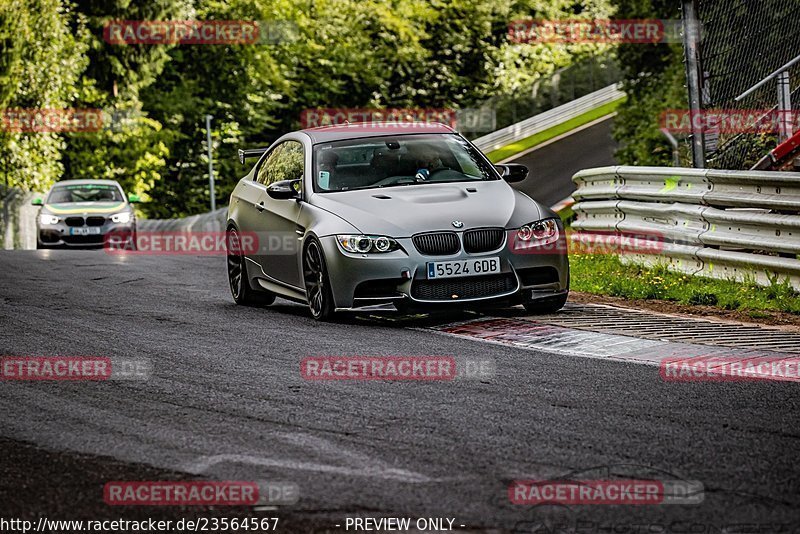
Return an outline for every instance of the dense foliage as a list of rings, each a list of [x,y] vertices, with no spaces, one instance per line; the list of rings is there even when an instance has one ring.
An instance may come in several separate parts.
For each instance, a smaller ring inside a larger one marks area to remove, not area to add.
[[[621,144],[616,156],[619,163],[627,165],[672,165],[672,148],[667,139],[660,131],[661,113],[669,109],[684,109],[688,107],[682,44],[678,43],[660,44],[621,44],[616,52],[625,76],[623,87],[628,96],[627,104],[621,108],[615,121],[614,136]],[[614,0],[618,19],[643,19],[680,20],[680,3],[673,0]],[[684,143],[680,146],[682,163],[692,166],[688,145]]]
[[[181,216],[209,209],[205,115],[213,115],[212,132],[218,203],[223,204],[242,171],[235,157],[236,148],[262,145],[300,124],[301,110],[319,107],[410,107],[461,108],[473,106],[492,96],[516,93],[538,79],[604,48],[596,45],[513,44],[507,40],[508,22],[520,18],[610,18],[610,0],[150,0],[143,3],[127,0],[7,0],[0,3],[0,108],[103,108],[107,124],[100,132],[59,133],[29,133],[0,130],[0,166],[6,184],[42,191],[61,178],[114,178],[146,201],[141,208],[153,217]],[[252,45],[119,45],[106,42],[102,28],[110,20],[257,20],[291,29],[280,40]]]

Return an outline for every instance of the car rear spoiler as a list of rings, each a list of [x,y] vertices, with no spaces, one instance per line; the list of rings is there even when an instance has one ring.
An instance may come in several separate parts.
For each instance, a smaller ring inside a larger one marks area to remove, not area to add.
[[[238,149],[238,158],[241,164],[244,165],[247,159],[257,158],[267,151],[269,147],[262,147],[264,148],[246,149]]]

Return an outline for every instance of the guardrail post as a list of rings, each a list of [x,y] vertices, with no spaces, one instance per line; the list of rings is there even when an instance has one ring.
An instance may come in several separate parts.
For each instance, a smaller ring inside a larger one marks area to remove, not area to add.
[[[16,194],[16,191],[12,189],[0,202],[2,205],[2,213],[0,213],[0,229],[3,233],[1,243],[5,249],[14,249],[14,235],[13,224],[11,220],[11,212],[10,205]]]
[[[686,64],[686,72],[692,135],[692,144],[693,164],[694,168],[705,168],[705,146],[703,132],[695,128],[695,117],[700,113],[701,107],[700,72],[698,44],[700,40],[699,24],[697,19],[694,0],[683,0],[682,4],[683,18],[683,35]]]
[[[205,116],[207,134],[208,154],[209,175],[210,203],[211,211],[216,211],[215,198],[215,185],[213,171],[212,134],[211,136],[211,119],[213,118],[210,114]]]

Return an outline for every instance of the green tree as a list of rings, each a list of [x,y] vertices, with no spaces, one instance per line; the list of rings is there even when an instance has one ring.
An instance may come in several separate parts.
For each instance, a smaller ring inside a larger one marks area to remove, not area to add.
[[[165,126],[164,142],[169,150],[168,161],[152,194],[154,201],[148,207],[148,214],[160,217],[180,216],[207,211],[209,203],[205,114],[214,116],[212,127],[215,171],[217,182],[216,197],[224,204],[243,171],[236,158],[236,149],[242,146],[267,144],[276,138],[269,135],[275,125],[275,115],[282,105],[288,86],[282,74],[282,66],[274,58],[276,44],[252,44],[177,46],[169,51],[170,60],[156,83],[142,91],[142,98],[149,115]],[[194,17],[200,20],[276,20],[271,12],[250,1],[212,2],[198,2]]]
[[[495,91],[501,94],[510,94],[529,89],[536,81],[553,74],[556,70],[567,66],[587,57],[604,53],[610,49],[610,45],[601,43],[516,43],[507,41],[498,48],[499,64],[496,74]],[[537,20],[608,19],[612,17],[614,10],[610,0],[518,0],[511,3],[507,21],[533,19]]]
[[[125,0],[77,0],[75,8],[87,22],[90,32],[86,35],[88,65],[79,83],[75,86],[76,106],[104,109],[105,124],[101,131],[70,134],[65,136],[66,146],[63,157],[65,178],[98,178],[118,180],[128,192],[136,193],[145,201],[151,200],[149,193],[159,180],[167,164],[169,149],[166,141],[168,137],[160,122],[150,117],[141,104],[140,92],[155,83],[170,59],[169,52],[170,45],[151,45],[143,44],[127,45],[111,44],[105,40],[104,29],[108,22],[118,20],[163,20],[188,18],[192,8],[188,0],[152,0],[147,2],[135,3]]]
[[[85,37],[85,20],[67,4],[59,0],[18,0],[14,2],[0,2],[0,105],[0,109],[18,108],[27,109],[63,109],[73,104],[74,88],[87,64]],[[45,190],[63,174],[63,168],[60,159],[65,144],[61,134],[49,132],[20,132],[0,126],[0,168],[5,184],[31,190]]]
[[[146,113],[163,125],[169,154],[161,182],[156,182],[150,213],[160,216],[183,215],[206,210],[209,204],[204,115],[211,114],[218,199],[223,203],[244,171],[236,162],[235,151],[238,146],[264,146],[285,132],[298,128],[302,111],[309,108],[468,107],[497,92],[514,91],[514,80],[535,77],[569,63],[576,55],[597,53],[598,45],[507,45],[506,37],[511,16],[572,17],[608,17],[610,10],[607,0],[592,0],[578,10],[576,2],[531,0],[525,2],[456,0],[315,0],[300,2],[288,0],[235,0],[228,2],[197,0],[194,16],[198,19],[279,21],[295,27],[294,38],[277,44],[182,46],[169,49],[170,60],[156,83],[141,91]]]

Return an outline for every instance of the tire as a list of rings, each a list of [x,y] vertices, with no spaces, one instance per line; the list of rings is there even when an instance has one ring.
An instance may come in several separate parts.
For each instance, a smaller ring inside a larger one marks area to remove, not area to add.
[[[132,232],[129,241],[129,250],[131,251],[135,251],[137,250],[136,243],[136,231]]]
[[[321,245],[317,240],[312,238],[305,247],[303,254],[303,277],[310,311],[314,319],[320,321],[328,321],[334,316],[335,308],[328,273]]]
[[[566,292],[565,294],[554,297],[544,299],[525,301],[523,305],[526,311],[532,314],[550,314],[559,311],[565,304],[569,295]]]
[[[231,227],[226,241],[228,247],[227,262],[227,267],[229,283],[233,299],[238,305],[251,306],[266,306],[272,304],[275,300],[276,294],[266,291],[261,291],[255,290],[250,287],[247,271],[247,265],[239,246],[240,241],[238,232],[235,228]]]

